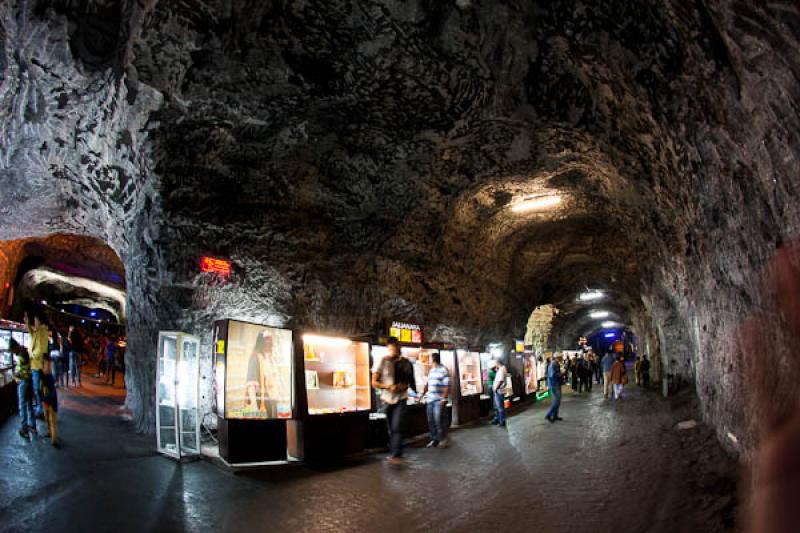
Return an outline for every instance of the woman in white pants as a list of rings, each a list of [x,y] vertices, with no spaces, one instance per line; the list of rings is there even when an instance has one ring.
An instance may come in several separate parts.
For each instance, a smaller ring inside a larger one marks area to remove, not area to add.
[[[617,359],[612,366],[611,371],[611,383],[613,387],[612,394],[612,398],[616,400],[620,398],[623,390],[623,385],[627,383],[628,380],[623,356],[619,355]]]

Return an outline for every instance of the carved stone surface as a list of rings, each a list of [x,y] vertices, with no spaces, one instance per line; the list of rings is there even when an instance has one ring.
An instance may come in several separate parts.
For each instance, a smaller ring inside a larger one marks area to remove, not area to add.
[[[224,316],[349,333],[372,332],[383,317],[402,318],[426,324],[439,340],[492,341],[521,337],[533,308],[550,303],[564,310],[553,323],[552,343],[563,349],[590,326],[587,306],[573,305],[576,295],[588,286],[613,291],[612,311],[633,324],[659,375],[674,374],[695,385],[706,417],[721,435],[739,434],[737,452],[752,449],[758,429],[754,398],[740,387],[750,368],[735,335],[748,312],[769,305],[757,277],[778,244],[795,236],[800,220],[797,199],[800,11],[790,0],[758,5],[743,0],[548,2],[349,0],[255,2],[242,0],[32,2],[17,0],[0,5],[0,239],[64,232],[93,235],[109,243],[124,261],[129,299],[129,404],[141,429],[151,429],[155,331],[183,328],[208,336],[211,320]],[[197,269],[201,255],[225,256],[235,263],[230,283],[218,286]],[[545,212],[518,214],[509,209],[518,198],[560,193],[563,203]],[[774,393],[787,398],[796,392],[782,387]],[[797,365],[785,352],[780,365]]]

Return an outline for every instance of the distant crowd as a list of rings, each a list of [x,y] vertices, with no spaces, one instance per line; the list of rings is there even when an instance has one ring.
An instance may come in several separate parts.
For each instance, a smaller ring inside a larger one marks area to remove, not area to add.
[[[54,446],[59,447],[57,434],[58,388],[81,387],[81,367],[90,362],[96,362],[96,377],[104,377],[104,383],[114,386],[117,370],[124,371],[124,338],[106,333],[93,333],[74,325],[49,325],[40,315],[34,315],[32,323],[26,312],[24,318],[25,326],[30,336],[30,341],[28,349],[12,340],[11,351],[14,356],[14,376],[17,386],[20,423],[19,435],[25,438],[38,436],[36,419],[45,420],[49,438]]]

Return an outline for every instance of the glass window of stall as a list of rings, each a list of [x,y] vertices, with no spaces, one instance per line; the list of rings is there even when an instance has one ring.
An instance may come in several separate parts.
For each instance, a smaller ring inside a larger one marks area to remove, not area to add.
[[[317,415],[363,411],[369,411],[371,407],[370,369],[369,358],[370,351],[369,343],[362,341],[355,341],[347,338],[307,334],[302,336],[303,346],[308,415]]]
[[[483,391],[481,376],[480,354],[477,352],[472,352],[465,350],[457,350],[460,384],[462,397],[479,394]]]
[[[451,400],[454,396],[455,392],[453,388],[455,384],[456,370],[456,362],[455,364],[456,352],[453,350],[441,350],[440,353],[441,363],[447,368],[450,378],[451,387],[450,396]]]

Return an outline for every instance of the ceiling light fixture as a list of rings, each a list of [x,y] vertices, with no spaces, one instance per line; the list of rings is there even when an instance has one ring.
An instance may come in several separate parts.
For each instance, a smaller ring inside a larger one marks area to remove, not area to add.
[[[590,317],[593,319],[599,319],[606,318],[610,315],[608,311],[594,311],[590,313]]]
[[[580,294],[578,299],[581,301],[591,301],[599,299],[604,297],[604,292],[597,290],[592,291],[588,291]]]
[[[524,199],[515,203],[511,206],[511,210],[515,213],[523,213],[544,210],[557,206],[562,203],[562,197],[559,195],[544,195],[546,196],[541,196]]]

